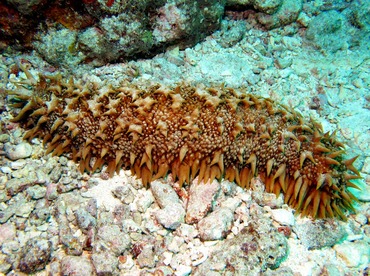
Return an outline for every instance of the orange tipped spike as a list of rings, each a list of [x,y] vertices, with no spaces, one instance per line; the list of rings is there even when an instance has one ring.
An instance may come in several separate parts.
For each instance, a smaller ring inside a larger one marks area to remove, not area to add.
[[[360,175],[359,171],[353,166],[353,164],[358,157],[359,156],[357,156],[353,157],[353,158],[342,161],[344,165],[345,164],[347,168],[347,169],[351,170],[353,172],[357,175]]]

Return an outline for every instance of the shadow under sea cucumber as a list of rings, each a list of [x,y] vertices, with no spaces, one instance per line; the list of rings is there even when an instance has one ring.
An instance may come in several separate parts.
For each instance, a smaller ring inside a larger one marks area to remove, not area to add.
[[[356,157],[344,161],[344,145],[335,139],[335,134],[323,133],[322,126],[313,120],[306,120],[298,113],[269,99],[262,98],[229,88],[196,88],[184,84],[172,89],[158,85],[145,89],[130,85],[114,88],[108,85],[102,87],[90,82],[77,82],[72,78],[65,80],[60,76],[50,77],[40,75],[38,81],[24,68],[28,80],[18,84],[18,90],[8,92],[14,94],[13,106],[21,108],[13,120],[28,129],[24,139],[40,138],[47,146],[47,153],[58,155],[69,153],[72,159],[79,163],[81,171],[93,172],[107,165],[106,170],[111,176],[122,168],[131,170],[146,186],[152,181],[171,173],[180,184],[189,183],[198,176],[199,182],[226,179],[248,188],[253,177],[258,176],[265,182],[267,192],[283,193],[285,202],[302,214],[318,218],[336,217],[345,220],[344,210],[354,211],[353,202],[357,200],[347,187],[358,188],[350,180],[360,178],[358,170],[352,165]]]

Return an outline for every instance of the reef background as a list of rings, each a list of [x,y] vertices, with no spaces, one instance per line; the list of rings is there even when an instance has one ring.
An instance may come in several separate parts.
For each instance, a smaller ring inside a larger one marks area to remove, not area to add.
[[[256,180],[250,190],[246,191],[227,181],[205,185],[193,185],[180,189],[169,177],[162,183],[154,182],[148,191],[126,171],[109,180],[103,171],[89,176],[79,174],[76,164],[64,157],[45,156],[42,144],[37,139],[28,144],[22,140],[23,130],[10,121],[12,114],[5,95],[1,96],[0,223],[0,273],[11,275],[34,272],[38,275],[73,273],[127,275],[151,274],[158,275],[202,275],[212,270],[214,275],[228,274],[255,275],[261,272],[265,275],[362,275],[369,272],[370,248],[370,110],[370,3],[366,1],[304,1],[288,0],[260,1],[256,0],[202,1],[83,1],[77,5],[70,1],[32,1],[8,0],[0,4],[0,89],[14,89],[14,82],[27,79],[19,65],[27,66],[33,75],[62,72],[64,76],[116,85],[126,81],[146,85],[160,83],[171,86],[183,82],[195,85],[228,86],[266,97],[295,108],[306,117],[311,116],[322,124],[326,132],[338,129],[337,136],[348,145],[348,157],[360,155],[355,164],[364,178],[356,183],[364,189],[356,194],[360,200],[357,214],[349,216],[348,222],[312,220],[292,216],[295,211],[282,204],[282,199],[263,192],[263,184]]]

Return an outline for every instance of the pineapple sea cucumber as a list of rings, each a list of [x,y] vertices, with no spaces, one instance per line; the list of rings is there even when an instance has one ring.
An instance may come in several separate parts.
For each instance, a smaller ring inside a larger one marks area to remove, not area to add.
[[[335,139],[335,134],[323,133],[321,125],[312,120],[306,120],[298,113],[269,99],[262,98],[229,88],[197,88],[182,84],[172,89],[158,85],[144,89],[130,84],[117,88],[107,85],[100,87],[96,83],[76,81],[72,78],[65,80],[61,76],[51,77],[40,75],[38,81],[25,69],[28,78],[14,93],[14,106],[21,108],[13,120],[28,129],[24,139],[40,138],[47,146],[47,151],[57,155],[67,154],[78,163],[81,171],[93,172],[105,166],[110,176],[122,168],[130,170],[147,185],[152,181],[171,173],[180,184],[189,183],[198,175],[199,182],[226,179],[234,182],[247,189],[253,177],[258,176],[265,182],[267,192],[283,193],[285,202],[302,214],[318,218],[336,217],[345,220],[344,210],[353,211],[353,203],[356,199],[347,187],[358,188],[350,180],[361,177],[353,164],[356,157],[347,160],[343,159],[343,144]]]

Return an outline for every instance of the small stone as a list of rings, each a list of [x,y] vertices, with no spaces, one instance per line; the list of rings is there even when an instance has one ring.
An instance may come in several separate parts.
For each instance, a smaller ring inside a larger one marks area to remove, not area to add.
[[[176,192],[175,191],[169,184],[160,182],[161,181],[155,181],[151,183],[151,188],[153,195],[157,202],[160,207],[163,208],[168,205],[175,202],[179,202],[179,198]]]
[[[163,225],[164,227],[169,229],[173,229],[173,230],[180,226],[180,224],[184,222],[185,212],[185,211],[181,204],[174,202],[176,203],[171,203],[167,205],[162,209],[158,210],[156,213],[156,217],[159,223]]]
[[[278,222],[279,224],[283,225],[292,226],[295,224],[295,220],[294,216],[291,211],[290,211],[283,209],[274,209],[270,211],[274,220]]]
[[[0,171],[5,174],[11,174],[12,173],[12,169],[8,166],[4,166],[0,168]]]
[[[13,240],[16,236],[16,230],[15,225],[7,223],[9,224],[0,224],[0,247],[5,242]]]
[[[143,213],[145,212],[154,201],[154,198],[151,191],[149,190],[140,190],[138,194],[137,194],[134,202],[135,202],[137,206],[137,210],[138,210]]]
[[[189,194],[189,198],[186,215],[186,223],[190,224],[198,222],[201,219],[211,210],[213,200],[214,200],[217,194],[220,189],[220,184],[218,181],[214,181],[211,183],[203,184],[205,183],[199,183],[196,178],[190,186]]]
[[[17,208],[15,212],[15,215],[20,216],[18,217],[28,218],[31,213],[34,209],[36,203],[35,201],[31,201],[29,202],[25,202],[19,203],[17,204]]]
[[[233,217],[233,213],[230,209],[221,207],[210,214],[201,220],[200,220],[198,224],[198,228],[199,234],[202,240],[215,240],[225,238],[231,228]]]
[[[0,143],[5,143],[9,141],[10,140],[10,136],[7,134],[0,134]]]
[[[235,197],[236,198],[229,198],[225,200],[225,201],[221,203],[221,207],[224,207],[229,209],[233,212],[235,211],[237,207],[241,204],[241,200],[239,198]]]
[[[68,161],[68,160],[65,156],[61,156],[58,161],[59,161],[59,162],[62,166],[66,166]]]
[[[292,64],[292,59],[290,58],[277,58],[275,61],[276,66],[280,69],[284,69],[290,67]]]
[[[162,254],[164,258],[163,261],[163,262],[165,265],[169,265],[170,264],[172,259],[173,253],[168,251],[166,251]]]
[[[113,275],[117,274],[116,272],[118,264],[118,258],[106,251],[107,252],[97,253],[93,253],[92,258],[93,264],[96,270],[97,275]]]
[[[190,274],[192,271],[192,267],[190,266],[185,265],[181,264],[180,265],[176,267],[176,270],[174,274],[177,276],[183,276],[190,275]]]
[[[32,147],[30,144],[23,142],[17,145],[13,145],[5,144],[5,153],[8,158],[12,160],[16,160],[26,158],[31,156],[32,152]]]
[[[64,275],[94,275],[94,269],[92,265],[90,260],[84,256],[64,256],[61,262],[61,274]]]
[[[183,223],[176,229],[176,234],[177,234],[185,239],[186,242],[189,242],[199,235],[199,233],[195,227],[194,225],[191,225]]]
[[[370,248],[367,242],[363,241],[358,241],[356,242],[345,242],[334,246],[334,249],[339,257],[343,260],[348,267],[365,267],[369,264],[370,260]]]
[[[0,252],[0,273],[1,275],[5,275],[10,271],[12,266],[9,260],[9,256]]]
[[[342,225],[335,221],[308,221],[303,223],[297,224],[293,227],[294,231],[305,247],[309,250],[319,249],[325,247],[331,247],[337,243],[346,236],[346,232]]]
[[[26,191],[29,196],[33,199],[39,199],[43,198],[46,194],[46,192],[47,188],[43,186],[37,185],[33,185],[35,186],[28,187]]]
[[[364,214],[358,213],[355,217],[355,221],[359,223],[360,225],[364,225],[367,224],[368,220],[366,216]]]
[[[14,170],[22,169],[26,164],[26,160],[18,160],[16,161],[10,162],[10,168]]]
[[[62,174],[62,167],[57,165],[51,170],[49,177],[50,175],[50,180],[53,182],[57,183],[59,180]]]
[[[115,225],[104,225],[98,229],[97,237],[93,247],[96,252],[102,252],[106,250],[107,244],[109,244],[109,251],[116,256],[120,255],[126,250],[127,250],[130,245],[130,238],[127,233],[122,232],[119,226]]]
[[[30,165],[27,165],[23,168],[18,170],[14,170],[11,175],[12,175],[13,178],[24,178],[28,180],[29,182],[33,183],[37,181],[36,173],[34,168]]]
[[[370,174],[370,157],[366,157],[364,161],[364,164],[361,171],[364,172],[362,173]]]
[[[180,247],[184,244],[184,239],[183,237],[175,236],[169,244],[167,249],[172,252],[174,253],[178,253],[180,251]]]
[[[8,219],[14,215],[15,211],[15,209],[11,207],[9,207],[4,210],[0,211],[0,223],[2,224],[8,221]]]
[[[82,255],[83,251],[83,247],[84,245],[82,239],[79,239],[79,236],[81,232],[79,229],[77,232],[76,230],[76,235],[67,234],[63,234],[60,239],[66,249],[65,249],[67,254],[70,255],[78,256]]]
[[[77,218],[77,223],[81,230],[83,231],[87,231],[89,228],[94,227],[95,227],[96,223],[96,220],[90,213],[83,209],[77,209],[75,212],[76,220]]]
[[[126,232],[128,233],[135,232],[139,233],[143,231],[143,229],[132,219],[124,219],[122,223],[122,229]]]
[[[58,185],[54,183],[51,183],[46,186],[46,198],[49,200],[54,200],[58,198],[58,191],[57,189]]]
[[[116,197],[125,204],[129,204],[133,202],[135,197],[129,186],[130,185],[123,185],[115,188],[112,192],[115,197]]]
[[[45,172],[41,170],[38,170],[36,171],[37,183],[44,184],[48,182],[50,182],[50,178]]]
[[[148,246],[144,246],[144,247],[139,255],[138,255],[137,259],[138,265],[139,263],[140,268],[147,267],[151,268],[155,266],[155,255],[153,251],[153,247],[150,245],[146,245]]]
[[[38,238],[33,238],[28,240],[26,244],[22,249],[21,257],[20,259],[19,268],[22,272],[27,273],[32,273],[44,269],[49,260],[51,256],[51,242],[47,240]]]

